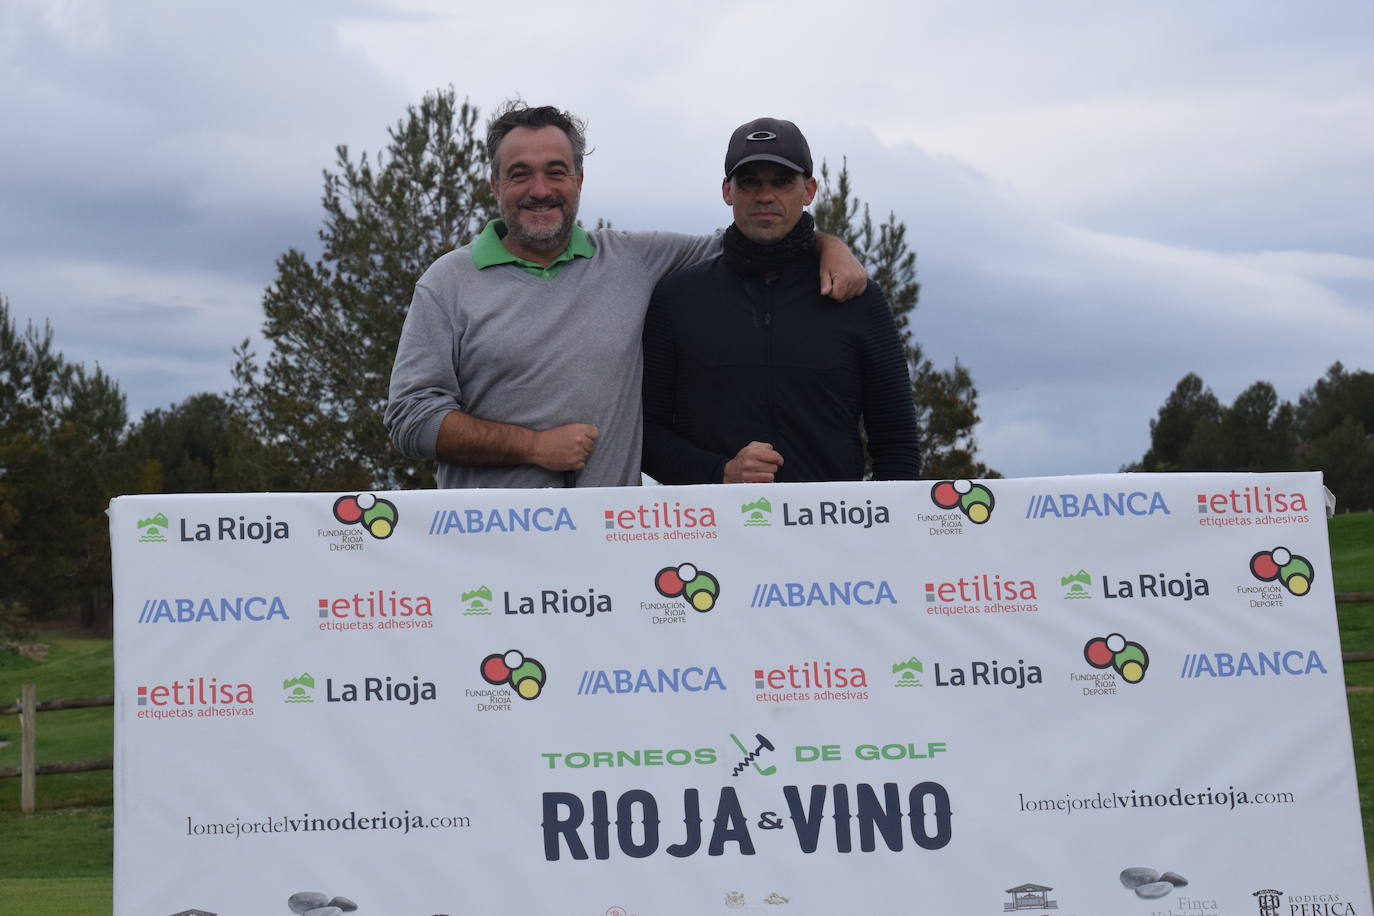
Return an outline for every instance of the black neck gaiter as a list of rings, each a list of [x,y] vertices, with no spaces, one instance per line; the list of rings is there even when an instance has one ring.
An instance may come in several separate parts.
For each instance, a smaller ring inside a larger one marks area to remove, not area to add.
[[[723,242],[723,253],[726,261],[735,271],[746,276],[758,276],[779,271],[788,263],[814,256],[815,242],[814,220],[810,214],[803,212],[798,222],[785,237],[773,244],[760,244],[747,239],[732,222],[725,232]]]

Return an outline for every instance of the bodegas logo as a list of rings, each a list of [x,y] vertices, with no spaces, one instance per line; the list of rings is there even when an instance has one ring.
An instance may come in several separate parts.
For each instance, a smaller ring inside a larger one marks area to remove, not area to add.
[[[493,653],[483,658],[479,670],[484,680],[493,686],[510,688],[516,695],[525,700],[534,700],[542,694],[547,678],[546,669],[539,661],[514,648],[503,652]]]
[[[894,591],[886,580],[864,580],[792,582],[764,582],[756,585],[750,603],[750,607],[869,606],[898,604]]]
[[[588,669],[581,674],[577,691],[578,696],[638,694],[701,693],[714,690],[724,691],[728,688],[716,666],[687,666],[671,668],[605,669]]]
[[[704,613],[713,609],[718,601],[721,589],[719,581],[713,574],[690,563],[684,563],[676,566],[664,567],[657,572],[654,578],[655,590],[663,597],[673,599],[679,598],[694,610]]]
[[[324,677],[323,701],[327,703],[388,703],[412,706],[437,699],[437,686],[415,674],[409,678],[386,675],[347,679]],[[316,699],[317,679],[307,671],[299,676],[283,680],[284,702],[288,704],[312,704]]]
[[[1179,675],[1181,679],[1301,676],[1316,674],[1327,674],[1328,670],[1315,649],[1303,650],[1282,650],[1241,651],[1235,652],[1215,651],[1186,654]]]
[[[1256,899],[1258,916],[1278,916],[1282,913],[1286,916],[1356,916],[1360,913],[1349,900],[1345,900],[1339,893],[1287,894],[1282,890],[1263,889],[1251,893]]]
[[[137,718],[146,719],[245,716],[254,715],[254,697],[252,684],[222,680],[216,677],[193,676],[166,684],[145,684],[136,687]]]
[[[439,509],[434,512],[428,532],[430,536],[517,533],[546,534],[578,530],[567,507],[542,507],[476,509]]]
[[[317,613],[320,620],[319,629],[323,631],[351,631],[429,629],[433,627],[432,599],[425,595],[409,595],[393,590],[378,589],[333,597],[321,597],[317,599]]]
[[[628,507],[604,509],[603,515],[607,541],[618,542],[651,541],[668,541],[718,538],[715,510],[711,507],[685,505],[679,501],[664,501],[640,503]]]
[[[278,596],[219,596],[215,597],[175,597],[153,598],[145,600],[138,619],[138,624],[155,624],[164,623],[183,624],[245,622],[267,622],[275,619],[289,620],[282,598]]]
[[[1253,485],[1221,492],[1196,494],[1199,525],[1206,527],[1250,526],[1304,523],[1309,521],[1308,508],[1305,493],[1276,491],[1271,487]]]
[[[965,479],[939,481],[933,485],[931,492],[931,500],[937,507],[947,510],[957,510],[973,524],[984,524],[991,518],[995,505],[995,500],[992,490],[985,485]]]
[[[1149,656],[1144,646],[1136,642],[1128,641],[1122,634],[1112,633],[1105,636],[1091,638],[1084,644],[1083,653],[1085,660],[1095,669],[1112,671],[1128,684],[1136,684],[1143,680],[1149,665]]]
[[[1065,493],[1049,493],[1033,494],[1028,501],[1025,518],[1030,520],[1057,519],[1074,519],[1137,516],[1170,515],[1170,511],[1161,491],[1137,491]]]
[[[1262,582],[1277,582],[1293,596],[1304,596],[1310,591],[1315,575],[1313,564],[1306,558],[1293,553],[1287,548],[1279,546],[1272,549],[1255,553],[1249,561],[1249,569],[1254,578]]]
[[[829,660],[807,660],[787,664],[785,667],[757,668],[753,671],[756,702],[779,703],[845,701],[865,701],[869,699],[869,677],[866,669],[860,666],[838,664]]]
[[[1039,610],[1035,584],[1030,580],[1005,579],[999,574],[976,573],[947,581],[929,581],[925,583],[925,598],[928,614],[948,616],[967,614],[987,614],[1033,612]]]
[[[382,540],[390,537],[399,523],[399,513],[394,503],[369,493],[342,495],[333,504],[333,517],[342,524],[360,527],[375,539]]]

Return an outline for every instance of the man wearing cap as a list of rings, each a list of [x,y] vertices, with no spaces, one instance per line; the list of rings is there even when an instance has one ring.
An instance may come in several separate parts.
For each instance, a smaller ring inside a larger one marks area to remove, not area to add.
[[[920,473],[918,437],[908,368],[889,305],[875,284],[841,308],[821,296],[815,269],[813,220],[804,210],[817,192],[809,146],[793,122],[761,117],[736,129],[727,148],[722,195],[735,214],[720,255],[669,276],[658,285],[651,300],[644,331],[644,472],[663,483],[691,483],[856,480],[864,475],[863,425],[876,479],[916,479]]]
[[[489,124],[486,143],[500,214],[472,243],[441,256],[418,281],[398,346],[384,419],[394,445],[410,458],[437,460],[440,488],[476,487],[622,486],[640,483],[642,330],[645,308],[654,285],[669,272],[720,251],[719,238],[648,232],[583,231],[575,222],[583,178],[584,126],[576,117],[550,106],[532,108],[519,101],[507,104]],[[853,297],[867,281],[862,268],[838,239],[826,237],[826,283],[840,300]]]

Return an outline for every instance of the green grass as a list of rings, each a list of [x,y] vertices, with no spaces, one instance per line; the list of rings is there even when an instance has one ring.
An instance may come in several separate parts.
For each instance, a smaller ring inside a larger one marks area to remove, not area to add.
[[[112,908],[113,780],[110,770],[42,777],[38,780],[38,811],[30,817],[19,813],[19,779],[0,779],[0,913],[21,912],[27,916],[105,916]],[[16,700],[23,682],[37,683],[39,699],[113,694],[113,657],[111,640],[45,636],[39,638],[52,647],[48,659],[40,662],[0,653],[0,706]],[[39,762],[109,759],[113,756],[113,709],[106,707],[43,714],[39,736]],[[1374,591],[1374,513],[1341,514],[1329,523],[1335,589],[1339,592]],[[1374,691],[1348,694],[1358,786],[1370,872],[1374,876],[1374,718]],[[1374,652],[1374,602],[1336,606],[1343,651]],[[18,766],[18,716],[0,716],[0,740],[10,740],[12,745],[0,749],[0,767]],[[1374,663],[1345,664],[1347,684],[1374,686]]]

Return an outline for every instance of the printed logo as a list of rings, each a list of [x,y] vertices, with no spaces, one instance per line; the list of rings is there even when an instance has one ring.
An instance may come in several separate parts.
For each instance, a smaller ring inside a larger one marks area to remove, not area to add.
[[[431,598],[424,595],[406,595],[393,590],[378,589],[339,597],[322,597],[316,600],[320,631],[353,631],[411,629],[428,629],[433,627]]]
[[[423,701],[437,700],[437,688],[433,682],[423,681],[415,674],[408,681],[387,676],[368,676],[356,681],[339,679],[337,683],[333,677],[324,678],[326,703],[386,702],[414,706]],[[316,682],[308,673],[299,678],[284,681],[284,689],[288,688],[293,692],[287,698],[287,702],[313,702],[313,699],[293,699],[300,688],[313,688]]]
[[[891,520],[888,507],[881,505],[875,506],[871,500],[866,500],[863,505],[851,505],[843,500],[833,501],[820,501],[814,506],[802,505],[796,506],[788,502],[782,502],[782,518],[784,527],[805,526],[844,526],[868,529],[877,524],[887,524]]]
[[[1048,895],[1054,888],[1028,883],[1011,888],[1006,891],[1012,898],[1011,902],[1004,905],[1004,912],[1038,909],[1058,909],[1057,901],[1050,899]]]
[[[743,504],[740,511],[745,517],[743,524],[747,527],[771,527],[771,521],[772,505],[765,496],[754,501]]]
[[[746,898],[743,893],[736,891],[731,891],[726,894],[724,900],[726,906],[730,908],[740,908],[744,906],[746,902]]]
[[[774,892],[767,895],[763,900],[764,904],[775,905],[784,905],[790,902],[790,898],[785,897],[775,892]]]
[[[754,737],[754,750],[749,750],[739,737],[731,732],[730,737],[743,755],[743,759],[732,768],[731,777],[737,777],[751,766],[761,776],[770,776],[777,772],[777,765],[760,766],[757,760],[766,752],[774,752],[775,748],[771,741],[761,733],[756,733]]]
[[[941,509],[951,510],[957,509],[974,524],[984,524],[990,519],[995,505],[995,500],[992,492],[987,486],[964,479],[940,481],[933,485],[931,492],[932,502]]]
[[[665,567],[656,574],[654,584],[659,594],[667,598],[680,598],[695,610],[704,613],[713,609],[717,602],[720,592],[720,583],[714,575],[689,563],[685,563],[675,567]]]
[[[463,592],[459,598],[464,608],[464,616],[489,616],[492,612],[490,608],[493,598],[493,591],[488,587],[484,585],[471,591]]]
[[[714,539],[718,537],[715,513],[712,507],[685,506],[680,502],[661,501],[624,508],[604,510],[605,540],[621,542],[702,539]]]
[[[1284,891],[1271,889],[1253,891],[1252,896],[1257,898],[1258,913],[1262,916],[1278,916]]]
[[[576,592],[570,593],[568,589],[545,589],[532,594],[520,595],[507,591],[503,592],[504,615],[576,615],[590,618],[597,613],[610,613],[613,609],[610,596],[596,593],[594,588],[589,587],[584,595]]]
[[[1073,519],[1093,517],[1171,515],[1163,495],[1158,491],[1147,492],[1139,491],[1120,491],[1115,493],[1104,492],[1070,493],[1048,493],[1031,495],[1024,518],[1035,520],[1048,518]]]
[[[313,691],[316,686],[315,680],[307,671],[298,677],[283,680],[282,689],[288,692],[283,701],[290,704],[314,703]]]
[[[428,535],[514,533],[553,533],[578,530],[567,507],[525,507],[501,509],[442,509],[434,511]]]
[[[512,688],[517,695],[526,700],[535,700],[542,692],[548,675],[542,663],[514,649],[503,653],[493,653],[484,658],[480,667],[481,675],[486,682],[495,686],[506,686]]]
[[[1102,594],[1106,599],[1131,598],[1147,599],[1180,598],[1186,602],[1197,596],[1208,596],[1210,592],[1209,581],[1201,577],[1194,578],[1191,572],[1185,571],[1181,577],[1169,575],[1162,572],[1154,574],[1146,573],[1137,574],[1134,579],[1126,578],[1117,579],[1114,587],[1106,575],[1101,576]]]
[[[1316,650],[1275,650],[1271,651],[1257,651],[1188,653],[1185,657],[1179,677],[1186,679],[1209,677],[1213,678],[1281,676],[1305,676],[1313,673],[1328,674],[1327,669]]]
[[[197,676],[164,684],[139,685],[136,689],[137,718],[144,719],[245,716],[254,715],[253,687],[249,684],[221,681],[214,677]]]
[[[897,605],[895,595],[888,581],[854,580],[830,581],[763,583],[756,584],[750,603],[750,607],[801,607],[817,605],[822,606],[871,606],[883,604]]]
[[[928,615],[942,615],[1014,613],[1039,611],[1035,584],[1029,580],[1004,579],[998,574],[979,573],[951,581],[925,583],[925,597]]]
[[[1060,578],[1060,585],[1066,588],[1063,598],[1071,600],[1084,599],[1091,599],[1092,595],[1090,590],[1092,582],[1090,574],[1081,569],[1077,572]]]
[[[1312,564],[1304,557],[1294,554],[1285,547],[1276,547],[1270,551],[1259,551],[1250,558],[1250,571],[1255,578],[1263,582],[1271,582],[1276,580],[1293,596],[1303,596],[1309,592],[1314,578],[1314,570]]]
[[[138,624],[224,622],[264,622],[274,619],[289,620],[281,596],[225,596],[216,598],[153,598],[145,600],[138,619]]]
[[[340,496],[333,505],[333,516],[341,523],[347,525],[359,525],[375,539],[383,540],[390,537],[399,522],[399,514],[394,503],[369,493]]]
[[[1276,492],[1269,486],[1252,486],[1219,493],[1198,493],[1196,497],[1199,525],[1210,527],[1247,526],[1304,523],[1309,522],[1308,509],[1305,494],[1294,492]]]
[[[277,540],[287,540],[290,535],[288,523],[275,520],[269,515],[261,520],[250,520],[245,516],[231,517],[221,516],[210,522],[189,523],[186,518],[179,519],[179,541],[184,542],[239,541],[254,541],[265,545]]]
[[[173,916],[217,916],[217,914],[199,909],[189,909],[170,915]]]
[[[1093,637],[1083,647],[1084,658],[1095,669],[1111,669],[1128,684],[1135,684],[1143,680],[1149,665],[1149,657],[1144,647],[1138,643],[1128,641],[1120,633],[1113,633],[1103,637]]]
[[[1014,666],[1000,664],[996,659],[989,661],[973,661],[965,665],[948,666],[944,669],[938,661],[934,665],[935,687],[955,687],[978,686],[1011,687],[1019,690],[1029,685],[1043,684],[1043,675],[1040,667],[1034,664],[1028,665],[1020,658]]]
[[[779,668],[754,670],[755,701],[775,703],[839,700],[869,700],[867,671],[862,667],[836,665],[829,661],[810,660]]]
[[[924,686],[918,676],[924,673],[924,664],[914,656],[906,661],[893,664],[892,673],[898,675],[895,686],[902,687],[919,687]]]
[[[167,539],[165,533],[170,526],[169,520],[163,513],[159,512],[151,517],[137,521],[137,527],[140,533],[139,542],[146,543],[165,543]]]
[[[591,669],[583,671],[576,694],[583,696],[602,694],[631,694],[646,693],[657,694],[687,692],[693,693],[727,689],[719,670],[715,667],[691,666],[667,669]]]
[[[1134,891],[1135,895],[1143,899],[1153,900],[1167,896],[1177,888],[1187,886],[1189,882],[1186,878],[1169,870],[1162,874],[1150,867],[1130,867],[1121,871],[1119,877],[1124,888]],[[1198,910],[1216,911],[1217,905],[1216,900],[1203,900],[1180,897],[1177,906],[1187,912]]]

